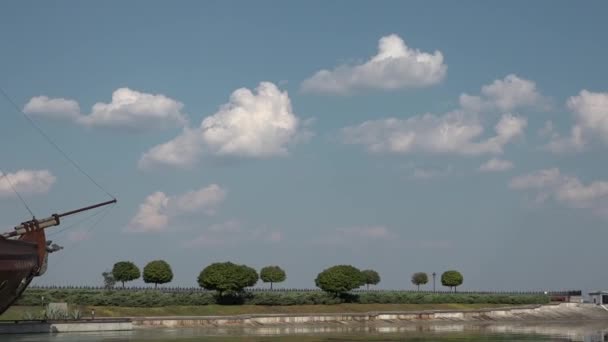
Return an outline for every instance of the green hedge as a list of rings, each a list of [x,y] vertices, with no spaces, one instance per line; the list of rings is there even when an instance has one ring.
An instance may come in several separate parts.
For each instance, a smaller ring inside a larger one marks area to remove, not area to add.
[[[474,304],[544,304],[549,302],[549,297],[544,295],[510,295],[468,294],[442,294],[407,292],[371,292],[354,294],[338,297],[322,292],[261,292],[247,293],[241,296],[225,297],[219,297],[210,292],[180,293],[165,293],[158,291],[110,291],[88,290],[50,290],[28,289],[18,301],[16,305],[40,305],[42,295],[45,302],[65,302],[76,305],[139,307],[155,307],[189,305],[230,304],[271,305],[305,305],[322,304],[329,305],[343,303],[381,304],[430,304],[451,303]]]

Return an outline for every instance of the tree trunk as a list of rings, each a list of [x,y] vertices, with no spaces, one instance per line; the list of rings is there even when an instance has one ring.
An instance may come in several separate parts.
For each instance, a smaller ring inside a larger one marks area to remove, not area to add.
[[[126,282],[122,281],[122,286],[123,290],[125,287],[125,283]]]
[[[155,289],[157,289],[157,287],[158,283],[155,283]]]
[[[419,293],[420,289],[420,284],[417,284],[417,290]]]
[[[369,284],[366,284],[367,288],[368,292],[369,290]]]
[[[273,288],[273,282],[270,282],[270,289],[272,292]]]

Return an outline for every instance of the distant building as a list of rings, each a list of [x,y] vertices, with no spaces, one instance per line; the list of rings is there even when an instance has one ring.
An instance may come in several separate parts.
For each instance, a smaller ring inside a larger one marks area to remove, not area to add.
[[[597,304],[600,305],[608,305],[608,291],[596,291],[598,292],[593,292],[589,293],[591,303]]]

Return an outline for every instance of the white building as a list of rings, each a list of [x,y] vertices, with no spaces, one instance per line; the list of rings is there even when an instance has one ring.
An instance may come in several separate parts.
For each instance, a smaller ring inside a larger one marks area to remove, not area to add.
[[[597,304],[600,305],[608,305],[608,291],[595,291],[597,292],[593,292],[589,293],[591,303]]]

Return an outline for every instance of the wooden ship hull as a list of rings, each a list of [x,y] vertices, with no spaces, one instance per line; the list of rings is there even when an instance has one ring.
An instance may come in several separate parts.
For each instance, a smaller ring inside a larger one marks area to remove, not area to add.
[[[26,289],[34,277],[43,275],[47,267],[48,254],[62,248],[55,245],[50,246],[51,242],[46,240],[45,229],[55,226],[60,225],[60,218],[117,202],[114,200],[101,203],[61,214],[55,214],[43,220],[32,219],[19,225],[11,232],[0,234],[0,314],[7,310],[21,295]]]
[[[37,244],[32,242],[24,241],[20,239],[16,240],[12,240],[0,238],[0,314],[9,308],[27,287],[33,278],[44,268],[40,261],[41,256]],[[47,256],[45,251],[44,257]]]

